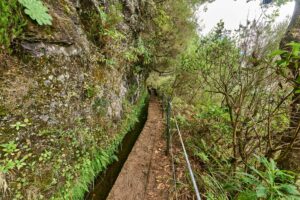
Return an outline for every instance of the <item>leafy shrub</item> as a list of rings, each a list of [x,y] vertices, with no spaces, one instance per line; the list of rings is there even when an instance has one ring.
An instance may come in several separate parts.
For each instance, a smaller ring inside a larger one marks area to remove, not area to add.
[[[104,7],[100,7],[100,16],[102,23],[102,24],[104,27],[105,28],[109,28],[114,26],[121,22],[123,19],[122,9],[123,9],[121,4],[116,4],[109,5],[108,12],[106,12]]]
[[[262,169],[256,168],[254,166],[250,166],[250,172],[248,173],[238,172],[233,180],[231,180],[223,187],[229,191],[233,194],[238,193],[237,199],[242,200],[268,199],[300,199],[300,194],[294,182],[296,176],[290,172],[278,169],[275,162],[272,158],[269,162],[265,157],[259,157],[257,158],[261,165]]]
[[[122,33],[118,31],[116,27],[123,19],[123,15],[121,11],[122,10],[122,6],[120,4],[116,4],[116,5],[113,4],[109,6],[108,11],[109,12],[106,12],[104,7],[100,7],[100,14],[101,24],[99,33],[105,38],[101,38],[109,41],[109,39],[111,39],[119,41],[125,38],[125,37]]]
[[[253,166],[249,166],[249,172],[238,172],[233,175],[225,172],[212,170],[208,173],[201,174],[201,179],[205,186],[205,194],[206,198],[210,200],[219,199],[225,200],[229,199],[246,200],[300,200],[300,194],[295,183],[295,175],[291,172],[286,171],[278,169],[273,159],[269,161],[263,157],[257,157],[257,160],[261,165],[255,167]]]
[[[197,114],[196,115],[195,117],[201,120],[205,120],[206,122],[206,124],[208,124],[212,132],[213,131],[218,131],[218,132],[227,134],[230,133],[231,128],[230,125],[230,117],[228,111],[229,110],[225,107],[218,106],[213,104],[208,104],[201,108],[202,110],[202,112]]]
[[[142,61],[143,64],[150,64],[152,60],[152,54],[150,50],[145,44],[144,40],[140,37],[139,36],[136,46],[128,48],[130,49],[124,53],[124,57],[127,61],[131,62],[135,62]]]
[[[286,45],[286,50],[279,49],[272,52],[270,56],[276,59],[275,64],[276,62],[277,72],[288,81],[292,81],[292,84],[296,84],[295,90],[294,93],[299,95],[300,91],[299,85],[300,83],[300,79],[298,75],[295,79],[295,77],[291,76],[293,74],[289,72],[295,70],[290,67],[294,65],[297,70],[299,67],[300,44],[300,43],[295,42],[291,42]],[[281,59],[277,59],[278,56]],[[287,69],[291,68],[290,69],[290,70]]]
[[[215,105],[211,104],[213,105],[206,105],[208,106],[204,107],[203,112],[200,113],[196,115],[197,118],[204,119],[212,119],[219,120],[219,118],[224,119],[224,121],[229,121],[229,117],[228,110],[229,109]]]
[[[48,8],[44,6],[42,2],[39,0],[18,0],[20,4],[22,4],[25,8],[25,13],[30,16],[31,19],[37,21],[38,24],[41,25],[52,25],[52,18],[49,14],[48,12]]]
[[[86,29],[89,39],[93,41],[97,46],[103,47],[107,45],[112,45],[115,41],[118,42],[126,37],[115,27],[123,20],[122,8],[123,9],[121,4],[114,3],[106,7],[103,6],[99,7],[98,11],[87,12],[83,11],[81,15],[83,19],[83,23]]]

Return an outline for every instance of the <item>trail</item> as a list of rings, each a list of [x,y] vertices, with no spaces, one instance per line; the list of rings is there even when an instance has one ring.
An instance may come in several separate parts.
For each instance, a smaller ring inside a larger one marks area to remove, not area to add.
[[[171,179],[171,166],[169,158],[165,154],[166,143],[164,137],[165,127],[163,121],[161,105],[156,97],[152,96],[150,102],[148,110],[148,118],[144,128],[134,146],[117,179],[107,199],[110,200],[148,200],[152,199],[159,200],[165,200],[169,198],[169,190],[170,186],[169,182]]]

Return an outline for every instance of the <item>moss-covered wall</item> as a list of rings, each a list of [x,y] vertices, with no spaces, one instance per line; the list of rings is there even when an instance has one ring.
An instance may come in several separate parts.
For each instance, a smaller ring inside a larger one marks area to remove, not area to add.
[[[39,26],[28,18],[23,32],[11,45],[12,55],[1,51],[0,56],[0,199],[63,199],[67,193],[74,200],[82,195],[86,186],[79,186],[77,191],[70,191],[72,184],[88,183],[84,172],[79,171],[98,155],[101,149],[110,148],[115,137],[125,129],[128,116],[132,116],[133,108],[142,93],[145,73],[132,67],[141,62],[137,59],[130,59],[124,55],[131,53],[138,40],[142,26],[141,15],[145,2],[131,1],[107,1],[45,0],[44,2],[53,18],[52,26]],[[103,22],[103,14],[107,15],[108,20]]]

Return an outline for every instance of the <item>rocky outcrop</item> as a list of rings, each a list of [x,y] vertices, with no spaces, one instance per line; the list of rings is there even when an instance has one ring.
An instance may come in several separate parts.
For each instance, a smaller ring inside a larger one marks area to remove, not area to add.
[[[24,199],[47,199],[61,195],[62,188],[69,196],[70,181],[76,181],[82,177],[80,170],[85,163],[90,163],[96,150],[108,148],[110,144],[118,133],[121,121],[125,120],[130,112],[130,105],[135,104],[141,93],[145,77],[143,72],[134,70],[135,61],[129,61],[124,57],[124,53],[129,51],[136,44],[143,26],[141,18],[141,11],[144,1],[128,0],[103,1],[87,0],[44,0],[44,4],[49,8],[49,12],[53,18],[52,26],[39,26],[29,19],[22,36],[15,40],[12,47],[14,53],[10,54],[0,53],[0,144],[12,144],[17,153],[11,153],[7,156],[1,155],[4,150],[0,146],[0,195],[7,199],[19,198]],[[122,19],[109,25],[114,27],[101,27],[103,11],[109,13],[112,4],[118,5],[121,13],[110,13],[117,19]],[[70,166],[82,166],[71,170]],[[2,165],[4,163],[4,170],[8,167],[8,171],[4,172]],[[6,167],[8,160],[12,165]],[[81,196],[86,191],[82,189]]]
[[[96,123],[97,119],[95,116],[101,112],[102,117],[108,117],[116,122],[122,117],[122,104],[125,98],[127,92],[132,83],[136,82],[136,78],[131,76],[130,63],[123,63],[125,66],[116,66],[116,68],[109,68],[102,63],[101,58],[102,58],[101,49],[88,39],[88,30],[82,23],[81,12],[97,12],[98,6],[96,1],[73,1],[69,0],[53,1],[48,0],[47,5],[53,18],[53,26],[44,28],[36,25],[32,22],[29,23],[23,37],[17,41],[17,51],[14,56],[8,56],[1,58],[6,60],[1,63],[1,75],[0,79],[1,101],[1,108],[3,108],[2,118],[0,124],[2,128],[16,121],[20,121],[24,118],[29,118],[37,127],[42,126],[71,126],[74,121],[78,118],[85,118],[90,123]],[[130,15],[134,16],[139,9],[137,1],[124,1],[130,11]],[[133,25],[125,22],[119,26],[124,28],[129,33],[126,35],[134,35],[125,27]],[[135,39],[130,37],[124,41],[125,48]],[[104,1],[103,6],[109,3]],[[129,76],[133,80],[128,80]]]

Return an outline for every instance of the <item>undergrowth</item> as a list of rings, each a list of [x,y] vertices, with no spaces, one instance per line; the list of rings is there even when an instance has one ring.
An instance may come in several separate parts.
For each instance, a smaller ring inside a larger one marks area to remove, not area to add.
[[[296,182],[298,174],[290,171],[279,169],[275,161],[261,156],[254,155],[244,167],[240,167],[235,171],[232,170],[232,164],[233,160],[231,156],[231,149],[226,147],[230,142],[230,136],[229,117],[225,109],[212,104],[207,105],[199,110],[192,106],[188,105],[174,97],[173,103],[175,104],[173,108],[181,130],[185,135],[184,137],[190,157],[192,160],[201,192],[204,198],[210,200],[216,200],[214,199],[225,200],[233,199],[242,200],[300,200],[300,193]],[[184,185],[179,179],[177,188],[184,187],[189,187],[189,185]],[[192,119],[190,116],[194,116]]]
[[[84,119],[78,119],[75,127],[63,129],[44,129],[34,134],[25,141],[20,141],[12,139],[0,144],[0,195],[2,195],[7,199],[19,200],[24,199],[50,199],[54,200],[69,199],[83,199],[84,195],[88,190],[88,188],[98,174],[106,169],[108,165],[118,159],[116,155],[118,148],[124,137],[134,126],[138,121],[148,97],[146,90],[139,98],[138,102],[134,105],[127,103],[124,106],[124,115],[118,126],[113,126],[105,120],[105,124],[90,127],[86,125]],[[11,124],[11,130],[17,133],[33,126],[32,123],[27,119]]]
[[[213,169],[209,169],[207,173],[203,173],[198,177],[204,185],[206,191],[204,194],[205,197],[210,200],[219,199],[225,200],[229,199],[246,200],[256,200],[260,199],[273,200],[296,200],[300,199],[300,194],[295,184],[295,180],[296,174],[291,172],[279,169],[273,159],[269,160],[263,157],[257,157],[256,161],[258,165],[249,165],[249,172],[238,171],[233,175],[229,173],[222,171]]]
[[[50,198],[54,200],[63,199],[83,199],[84,195],[88,190],[88,187],[99,173],[104,171],[111,163],[118,160],[116,155],[118,148],[126,134],[129,133],[138,121],[144,106],[145,107],[148,96],[147,92],[144,92],[138,101],[137,105],[131,107],[131,111],[125,118],[121,123],[118,134],[104,147],[99,149],[95,148],[91,155],[87,157],[83,157],[75,167],[75,169],[79,169],[79,177],[72,181],[66,184],[64,188],[60,190],[59,194],[56,197]]]

